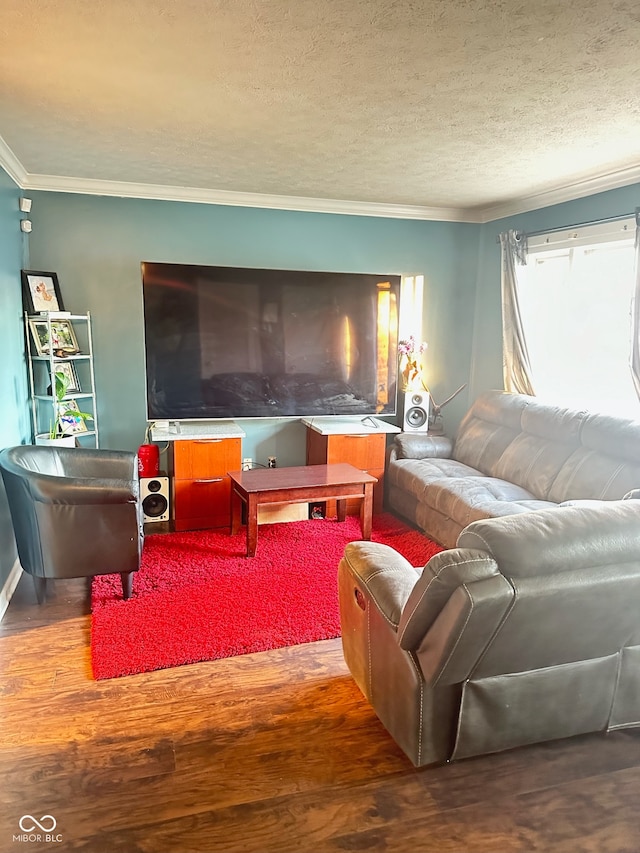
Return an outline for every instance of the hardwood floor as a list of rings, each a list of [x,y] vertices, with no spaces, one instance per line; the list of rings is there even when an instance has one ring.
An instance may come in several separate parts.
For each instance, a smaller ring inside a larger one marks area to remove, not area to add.
[[[90,625],[88,584],[86,580],[58,581],[55,597],[43,606],[36,605],[30,578],[23,577],[0,627],[0,851],[88,851],[94,853],[189,853],[199,851],[274,853],[359,850],[506,853],[514,851],[608,853],[640,850],[640,830],[636,814],[640,789],[640,730],[584,737],[416,771],[380,725],[348,674],[337,640],[100,682],[92,681],[89,664]],[[55,817],[57,842],[32,840],[19,826],[22,816]]]

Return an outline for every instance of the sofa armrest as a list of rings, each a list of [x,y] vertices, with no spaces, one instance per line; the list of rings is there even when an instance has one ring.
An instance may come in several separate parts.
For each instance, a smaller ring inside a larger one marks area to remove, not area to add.
[[[395,436],[394,444],[395,458],[400,459],[450,458],[453,450],[453,440],[445,435],[433,435],[418,433],[404,433]]]
[[[360,607],[365,603],[358,600],[358,594],[368,596],[375,604],[387,622],[396,631],[403,608],[420,575],[419,571],[415,568],[399,553],[387,545],[365,541],[351,542],[346,546],[342,562],[343,568],[347,568],[362,587],[362,590],[353,590]]]
[[[424,636],[432,626],[451,597],[460,586],[467,587],[479,581],[488,580],[500,576],[497,562],[482,549],[456,548],[435,554],[425,566],[420,577],[407,601],[407,605],[401,617],[399,631],[399,641],[402,648],[409,650],[417,649]]]

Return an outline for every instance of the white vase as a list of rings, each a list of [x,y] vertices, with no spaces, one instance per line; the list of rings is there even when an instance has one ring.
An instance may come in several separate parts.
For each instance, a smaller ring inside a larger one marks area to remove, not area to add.
[[[74,435],[55,438],[50,438],[48,433],[36,435],[35,442],[36,445],[49,445],[67,447],[76,447],[76,439]]]

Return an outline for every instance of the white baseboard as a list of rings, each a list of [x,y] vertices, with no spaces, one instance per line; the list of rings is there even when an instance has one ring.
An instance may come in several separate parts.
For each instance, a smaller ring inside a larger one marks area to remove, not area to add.
[[[2,620],[14,592],[22,574],[22,568],[17,558],[3,587],[0,591],[0,620]]]

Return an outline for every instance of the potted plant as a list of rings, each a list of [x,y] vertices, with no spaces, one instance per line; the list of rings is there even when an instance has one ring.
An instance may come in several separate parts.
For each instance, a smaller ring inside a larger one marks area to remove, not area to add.
[[[36,435],[36,445],[44,445],[75,446],[76,438],[73,433],[65,432],[68,428],[67,422],[71,417],[76,423],[79,419],[85,422],[93,419],[93,414],[79,411],[76,401],[66,399],[69,382],[69,378],[67,374],[61,371],[55,371],[53,384],[54,404],[54,417],[51,422],[49,432]]]

